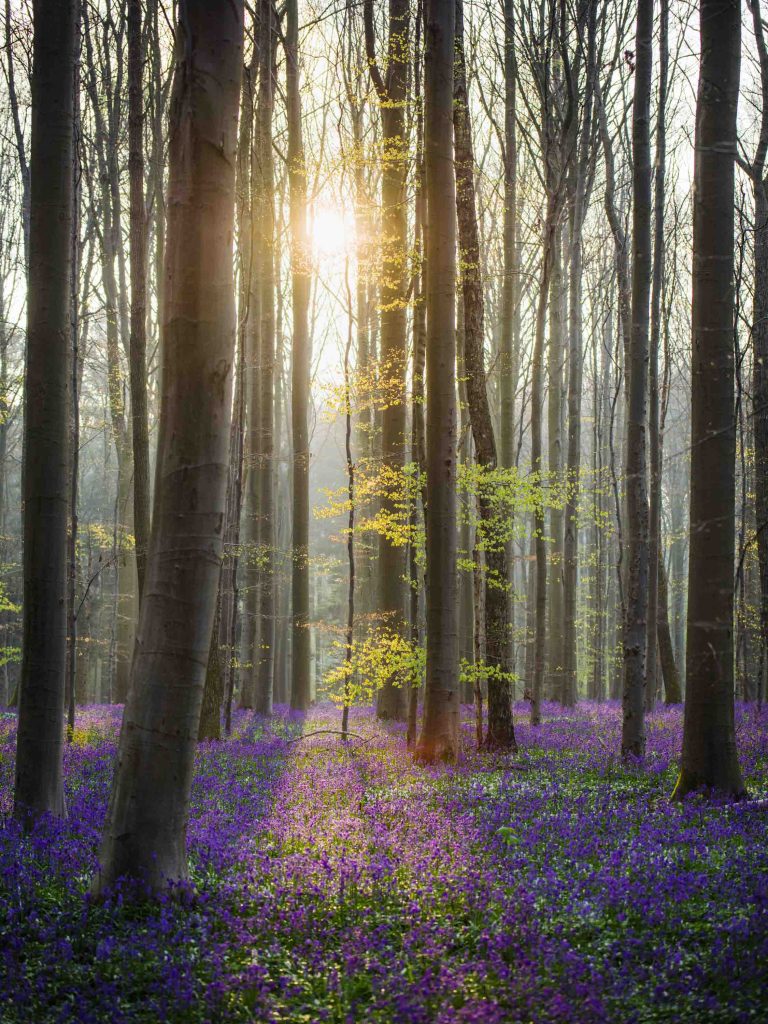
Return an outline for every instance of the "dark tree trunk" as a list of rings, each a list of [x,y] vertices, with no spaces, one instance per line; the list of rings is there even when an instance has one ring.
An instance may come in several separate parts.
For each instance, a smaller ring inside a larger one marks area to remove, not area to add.
[[[405,461],[406,441],[406,312],[407,212],[406,189],[408,162],[406,119],[409,72],[409,0],[389,0],[389,31],[386,73],[379,72],[375,57],[372,0],[364,4],[366,48],[372,82],[379,99],[382,134],[381,144],[382,194],[381,334],[379,360],[380,370],[389,398],[381,412],[381,459],[389,483],[381,504],[384,513],[395,514],[400,499],[399,482]],[[405,547],[382,535],[379,544],[379,610],[386,628],[403,633],[405,626]],[[377,696],[377,715],[383,719],[403,719],[405,715],[405,689],[403,680],[388,679]]]
[[[496,444],[487,393],[484,354],[484,298],[480,267],[480,249],[475,196],[473,147],[465,62],[462,0],[456,0],[456,59],[454,85],[454,122],[457,206],[462,289],[464,308],[464,366],[468,406],[478,465],[489,472],[497,467]],[[511,699],[511,668],[509,663],[508,580],[505,546],[494,537],[494,506],[491,485],[481,480],[478,497],[481,543],[485,557],[484,589],[486,660],[488,672],[488,726],[484,744],[490,749],[516,750]]]
[[[144,56],[141,0],[127,0],[128,62],[130,217],[130,272],[131,294],[130,329],[130,380],[133,463],[134,532],[139,600],[143,591],[150,523],[149,454],[146,350],[147,286],[147,223],[144,192],[144,99],[142,85]]]
[[[686,691],[681,771],[674,795],[679,798],[702,785],[730,795],[741,795],[744,789],[737,756],[734,723],[734,606],[735,516],[734,326],[734,162],[736,151],[736,115],[739,89],[741,14],[738,0],[700,0],[701,65],[697,100],[694,181],[690,510]]]
[[[623,690],[622,756],[643,757],[645,752],[644,704],[645,700],[645,666],[648,624],[649,526],[647,465],[647,406],[649,331],[649,307],[651,284],[651,198],[652,172],[650,142],[650,105],[652,66],[653,0],[638,0],[637,15],[635,82],[632,131],[633,149],[633,202],[631,331],[627,372],[628,409],[626,454],[627,588],[623,641],[624,657]]]
[[[422,761],[457,760],[459,753],[459,701],[456,562],[457,558],[456,471],[457,450],[456,379],[456,266],[455,181],[452,138],[455,6],[452,0],[427,0],[425,23],[425,151],[427,205],[426,378],[428,400],[426,430],[427,475],[427,654],[424,717],[416,754]]]
[[[515,399],[519,374],[520,314],[519,309],[520,273],[517,234],[517,136],[516,131],[517,89],[517,67],[515,43],[515,0],[504,0],[504,142],[503,165],[504,204],[503,227],[503,281],[502,286],[499,365],[500,441],[500,462],[505,469],[511,469],[516,463],[516,421]],[[508,601],[508,619],[513,633],[514,627],[514,584],[513,539],[509,540],[506,551],[507,569],[509,576]],[[508,660],[514,671],[514,638],[510,635]]]
[[[65,814],[62,772],[67,624],[66,600],[70,406],[68,370],[71,356],[71,269],[72,256],[74,87],[76,8],[75,0],[35,0],[32,93],[31,180],[23,487],[24,515],[24,553],[23,648],[20,686],[14,812],[28,823],[44,813]]]
[[[274,685],[275,611],[274,495],[274,387],[275,333],[274,168],[272,127],[276,71],[275,16],[272,0],[260,0],[260,29],[262,40],[256,142],[259,171],[255,200],[258,221],[260,312],[259,377],[260,381],[259,420],[259,562],[259,647],[256,663],[255,708],[259,714],[270,716],[272,712]]]
[[[100,892],[125,875],[155,892],[188,877],[186,834],[194,757],[220,574],[227,476],[233,357],[236,328],[232,252],[238,105],[242,64],[243,8],[241,0],[182,0],[179,7],[175,78],[171,104],[162,395],[155,493],[155,511],[131,685],[120,737],[117,764],[100,853],[100,872],[93,886]]]
[[[310,664],[309,529],[309,426],[308,421],[311,342],[309,331],[310,270],[307,232],[306,173],[301,118],[298,39],[298,0],[288,0],[286,8],[286,88],[290,201],[292,296],[293,319],[291,409],[293,448],[292,624],[292,660],[291,707],[295,710],[307,710],[311,697]]]

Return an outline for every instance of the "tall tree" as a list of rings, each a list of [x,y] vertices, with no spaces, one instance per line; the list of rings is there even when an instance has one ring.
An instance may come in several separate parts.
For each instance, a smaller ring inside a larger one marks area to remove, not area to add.
[[[456,60],[454,76],[454,122],[457,212],[460,249],[461,280],[464,311],[463,349],[467,401],[478,466],[489,473],[497,468],[497,448],[487,391],[484,354],[485,314],[474,175],[475,167],[464,46],[463,0],[456,0],[455,30],[456,40]],[[506,547],[494,537],[493,480],[485,479],[479,482],[478,503],[481,538],[485,559],[484,593],[486,661],[488,668],[488,726],[484,744],[490,749],[512,749],[516,747],[511,704],[511,667],[509,661],[508,581]]]
[[[649,524],[647,466],[647,403],[649,336],[649,309],[651,285],[651,246],[652,174],[650,136],[650,105],[652,73],[653,0],[638,0],[637,12],[635,81],[632,118],[633,196],[631,331],[629,342],[627,440],[625,458],[627,542],[627,588],[623,642],[624,656],[623,689],[622,756],[642,757],[645,751],[644,701],[645,697],[645,667],[648,622]]]
[[[577,607],[579,540],[578,516],[581,462],[581,407],[583,384],[583,231],[592,184],[594,78],[596,61],[596,31],[597,3],[593,0],[581,0],[578,12],[579,38],[586,36],[584,51],[579,53],[578,68],[584,67],[584,107],[571,169],[569,304],[568,331],[568,417],[566,493],[564,513],[563,580],[563,667],[560,699],[566,707],[575,704],[577,697]]]
[[[730,795],[740,795],[744,790],[736,748],[734,722],[734,637],[735,485],[736,440],[734,410],[734,163],[736,151],[736,120],[740,72],[741,16],[739,0],[700,0],[700,72],[696,112],[693,231],[691,409],[690,536],[686,662],[686,693],[681,770],[674,794],[678,798],[703,785]]]
[[[100,853],[100,871],[94,885],[100,892],[124,875],[156,891],[187,877],[186,832],[195,748],[218,590],[227,477],[235,324],[233,257],[234,208],[237,119],[242,64],[243,8],[241,0],[180,0],[176,34],[176,65],[171,106],[162,391],[157,463],[155,512],[131,683],[119,744],[117,763]]]
[[[275,183],[272,128],[276,72],[276,15],[272,0],[259,0],[261,44],[255,154],[259,172],[254,186],[259,252],[258,262],[259,312],[259,407],[258,411],[259,423],[258,487],[259,511],[259,647],[256,667],[255,708],[261,714],[270,715],[272,711],[274,682],[275,613],[274,449],[275,284],[274,251],[275,220],[274,201]]]
[[[406,194],[408,159],[406,116],[410,56],[409,49],[410,0],[389,0],[389,21],[386,72],[382,74],[376,60],[372,0],[364,3],[366,51],[372,83],[379,100],[381,128],[381,306],[380,370],[388,398],[381,412],[381,456],[388,484],[382,504],[384,512],[393,512],[398,504],[397,479],[402,476],[406,447],[406,416],[405,383],[407,363],[406,338],[407,201]],[[379,610],[387,627],[402,633],[405,625],[405,547],[382,534],[379,547]],[[389,678],[382,687],[377,698],[377,713],[382,719],[403,719],[405,711],[405,691],[401,680]]]
[[[310,673],[309,590],[309,428],[308,419],[311,342],[309,327],[310,271],[306,199],[307,185],[301,114],[297,0],[287,0],[285,44],[286,60],[286,102],[287,106],[293,330],[291,384],[291,411],[293,446],[292,635],[292,671],[291,706],[298,711],[309,707],[311,693]]]
[[[44,813],[65,814],[62,772],[67,623],[66,580],[69,467],[69,376],[71,333],[71,300],[73,193],[73,162],[76,0],[35,0],[32,89],[31,177],[25,399],[23,499],[24,505],[24,572],[23,641],[15,783],[15,814],[27,823]]]
[[[427,563],[427,638],[424,719],[415,755],[423,761],[456,760],[459,752],[459,697],[457,620],[456,407],[456,237],[452,126],[455,29],[455,0],[425,0],[425,157],[427,212],[426,254],[427,262],[426,301],[427,320],[426,361],[427,412],[426,435],[428,509],[426,537]]]
[[[130,330],[130,379],[133,467],[134,530],[139,598],[143,591],[150,520],[149,443],[147,394],[146,338],[147,302],[147,222],[144,187],[144,99],[142,86],[144,59],[141,0],[128,0],[127,10],[128,60],[130,219],[130,273],[131,295]]]
[[[752,327],[753,357],[752,397],[754,416],[756,533],[760,581],[760,614],[762,645],[758,688],[761,700],[765,698],[768,675],[768,179],[766,175],[766,160],[768,156],[768,54],[760,0],[749,0],[758,55],[760,74],[761,118],[759,138],[752,162],[744,167],[751,178],[755,211],[753,319]]]
[[[517,232],[517,135],[516,128],[517,106],[517,66],[515,40],[515,0],[504,0],[504,127],[503,168],[504,203],[503,226],[503,284],[502,288],[499,361],[500,439],[500,460],[503,467],[510,470],[515,463],[516,443],[515,397],[518,381],[520,356],[519,263]],[[513,542],[510,536],[506,552],[510,586],[508,590],[510,623],[514,625]],[[510,664],[514,665],[514,644],[510,636]]]

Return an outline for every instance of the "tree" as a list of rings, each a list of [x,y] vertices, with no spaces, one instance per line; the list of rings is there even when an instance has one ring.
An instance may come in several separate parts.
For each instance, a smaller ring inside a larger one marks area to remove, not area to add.
[[[130,335],[130,380],[133,463],[134,531],[139,599],[143,591],[150,520],[149,455],[146,348],[147,288],[147,222],[144,193],[144,100],[142,86],[144,57],[141,0],[127,0],[128,58],[130,215],[130,270],[131,292]]]
[[[310,702],[309,564],[309,447],[308,418],[311,341],[309,330],[310,271],[307,233],[306,170],[302,132],[298,40],[298,0],[288,0],[286,7],[286,90],[290,203],[292,297],[293,327],[291,385],[291,410],[293,445],[292,636],[292,669],[291,708],[306,711]]]
[[[258,442],[258,465],[253,469],[258,472],[260,578],[259,583],[259,643],[255,666],[256,678],[255,708],[262,715],[271,715],[273,706],[275,627],[274,486],[274,429],[275,299],[274,240],[275,230],[274,199],[275,185],[272,126],[276,72],[276,17],[272,0],[259,0],[261,43],[255,153],[258,175],[254,185],[258,243],[259,301],[259,409],[252,412],[259,417]]]
[[[100,871],[94,885],[100,892],[125,875],[156,891],[187,877],[186,830],[194,755],[218,590],[227,477],[233,353],[236,329],[232,254],[238,105],[242,62],[243,6],[240,0],[181,0],[176,31],[176,66],[171,106],[162,391],[157,463],[155,511],[130,689],[120,736],[116,769],[100,851]]]
[[[381,234],[381,316],[380,369],[390,398],[383,407],[381,415],[381,451],[383,468],[391,473],[402,472],[405,461],[406,433],[405,379],[407,362],[406,349],[406,320],[407,214],[406,189],[408,162],[406,125],[409,67],[409,0],[390,0],[386,74],[382,75],[376,61],[372,0],[366,0],[364,7],[366,51],[372,83],[379,100],[382,131],[381,146],[381,183],[382,211]],[[379,546],[379,610],[390,628],[403,632],[405,624],[405,548],[382,534]],[[377,714],[384,719],[403,719],[405,711],[405,691],[399,680],[386,680],[377,698]],[[393,510],[393,499],[386,495],[382,503],[385,510]]]
[[[459,752],[459,702],[456,563],[457,555],[456,471],[457,450],[456,427],[456,337],[455,308],[456,263],[455,186],[452,137],[455,16],[455,0],[427,0],[425,18],[425,157],[427,212],[426,258],[427,262],[426,304],[427,318],[426,362],[427,415],[426,430],[427,486],[428,501],[426,539],[427,552],[426,601],[427,637],[425,699],[422,729],[415,754],[421,761],[456,760]]]
[[[645,751],[644,703],[645,695],[645,665],[648,621],[649,529],[647,464],[647,398],[649,343],[649,308],[651,285],[651,208],[652,172],[650,142],[650,104],[652,71],[653,0],[638,0],[637,16],[635,80],[632,126],[633,176],[633,210],[631,326],[628,356],[628,407],[626,456],[627,586],[623,639],[624,659],[623,685],[622,756],[642,757]]]
[[[584,61],[585,79],[584,111],[571,167],[569,316],[568,333],[568,417],[566,495],[564,514],[563,577],[563,663],[562,686],[559,696],[564,705],[572,706],[577,700],[577,642],[578,541],[579,537],[578,519],[581,463],[581,407],[583,383],[583,231],[594,174],[590,165],[593,154],[593,109],[596,54],[596,27],[597,5],[594,0],[581,0],[578,21],[581,36],[586,28],[585,54],[579,54],[578,69]]]
[[[752,399],[754,414],[756,534],[760,579],[760,619],[763,638],[758,689],[760,699],[765,699],[765,681],[768,676],[768,556],[768,180],[766,176],[766,159],[768,155],[768,56],[760,0],[749,0],[758,55],[760,74],[761,119],[758,143],[752,162],[744,166],[751,179],[755,211],[753,321],[752,325],[753,355]]]
[[[693,231],[691,405],[690,538],[686,662],[686,692],[681,771],[674,793],[677,799],[702,786],[736,797],[744,792],[736,748],[734,722],[734,640],[735,482],[736,438],[734,412],[734,169],[740,65],[740,4],[735,0],[700,0],[701,55],[696,114]]]
[[[69,402],[73,195],[73,155],[76,0],[35,0],[32,94],[31,176],[25,401],[23,500],[24,504],[24,580],[23,641],[15,783],[15,814],[28,824],[43,813],[65,814],[62,771],[67,625],[66,595],[70,409]]]
[[[481,258],[475,195],[474,159],[464,47],[463,0],[456,0],[456,63],[454,75],[454,122],[457,214],[460,248],[461,276],[464,311],[463,352],[468,406],[478,466],[491,473],[497,466],[497,449],[487,392],[484,353],[484,299],[480,263]],[[486,663],[488,667],[488,726],[485,743],[489,749],[516,749],[511,700],[511,667],[509,663],[508,576],[505,545],[493,537],[494,519],[493,495],[487,479],[481,479],[478,492],[478,505],[486,565],[484,588]]]

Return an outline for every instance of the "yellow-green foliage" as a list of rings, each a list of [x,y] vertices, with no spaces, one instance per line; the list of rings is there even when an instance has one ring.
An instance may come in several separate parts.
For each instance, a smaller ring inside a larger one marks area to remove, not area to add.
[[[325,673],[323,683],[328,696],[340,704],[346,699],[349,704],[370,703],[376,693],[388,679],[396,686],[418,685],[423,675],[425,664],[425,651],[417,644],[397,632],[386,627],[380,627],[370,632],[364,639],[352,643],[351,656],[347,658],[349,648],[345,642],[334,642],[333,647],[340,652],[342,659],[339,664]]]

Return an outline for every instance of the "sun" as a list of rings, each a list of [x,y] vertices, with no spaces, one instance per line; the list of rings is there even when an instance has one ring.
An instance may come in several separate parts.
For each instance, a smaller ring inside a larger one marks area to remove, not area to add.
[[[314,215],[311,225],[311,233],[313,249],[317,255],[326,257],[342,255],[350,250],[354,241],[354,226],[344,211],[334,206],[323,206],[315,207]]]

